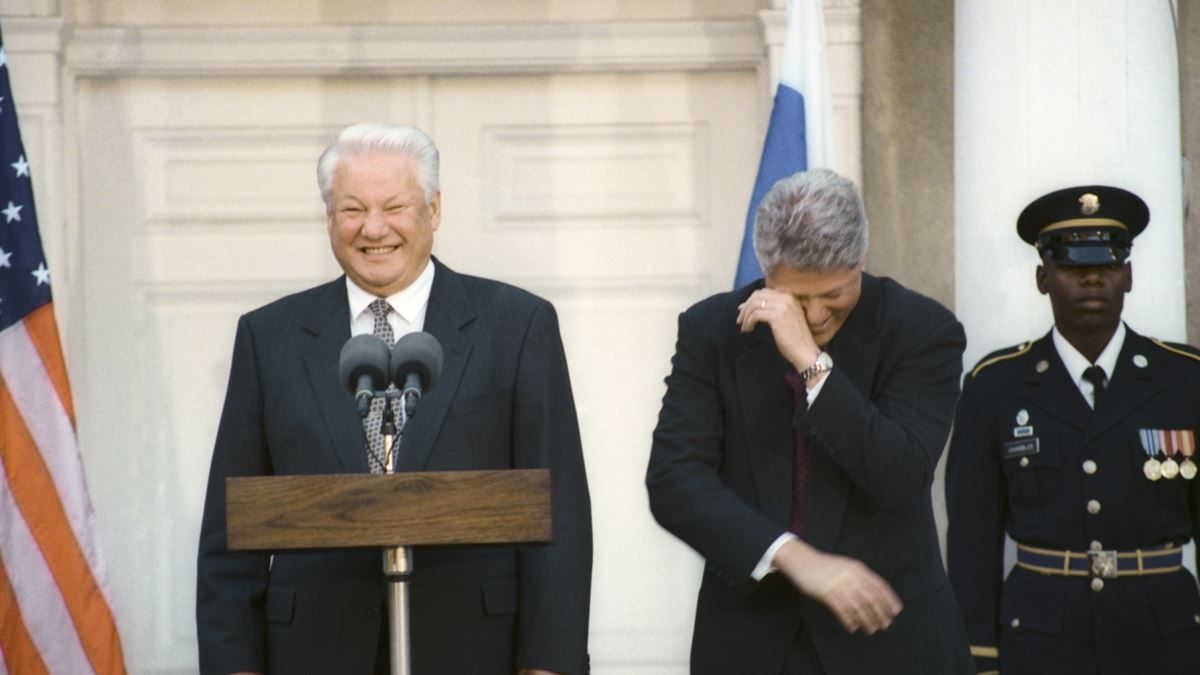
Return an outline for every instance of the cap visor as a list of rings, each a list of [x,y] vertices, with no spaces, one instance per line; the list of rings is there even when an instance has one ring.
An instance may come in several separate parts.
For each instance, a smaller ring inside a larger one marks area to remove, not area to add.
[[[1123,263],[1127,255],[1124,249],[1105,245],[1059,245],[1054,248],[1052,258],[1057,264],[1065,266],[1104,266]]]

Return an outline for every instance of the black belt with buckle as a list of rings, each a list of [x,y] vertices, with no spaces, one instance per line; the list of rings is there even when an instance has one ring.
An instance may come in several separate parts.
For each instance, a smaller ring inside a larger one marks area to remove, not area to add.
[[[1108,579],[1120,577],[1170,573],[1182,569],[1182,547],[1169,544],[1131,551],[1099,550],[1080,552],[1047,549],[1017,544],[1017,565],[1042,574],[1064,576],[1092,577]]]

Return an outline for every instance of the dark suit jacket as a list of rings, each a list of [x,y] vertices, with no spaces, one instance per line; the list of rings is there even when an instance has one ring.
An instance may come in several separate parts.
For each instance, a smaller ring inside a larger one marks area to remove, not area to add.
[[[835,364],[807,415],[797,417],[785,374],[791,367],[779,353],[767,325],[743,335],[736,323],[737,307],[760,284],[705,299],[681,315],[677,346],[654,439],[647,479],[652,511],[662,525],[698,551],[707,561],[698,602],[691,663],[695,673],[778,673],[801,625],[805,626],[829,673],[962,673],[970,668],[965,634],[942,567],[930,495],[933,473],[947,436],[957,393],[965,337],[961,326],[946,308],[891,281],[864,274],[861,299],[827,348]],[[757,584],[748,576],[771,543],[787,529],[793,476],[793,436],[796,428],[806,435],[810,449],[805,540],[820,550],[859,559],[887,580],[906,605],[889,630],[872,636],[848,634],[822,604],[797,593],[783,576],[773,573]]]
[[[548,302],[506,284],[458,274],[437,262],[424,330],[439,339],[445,354],[440,380],[423,398],[398,447],[399,472],[549,467],[553,473],[554,545],[521,547],[430,547],[416,549],[411,589],[412,659],[414,673],[513,673],[517,665],[573,673],[586,672],[591,560],[590,503],[572,394],[555,312]],[[224,481],[227,476],[366,472],[365,438],[353,399],[338,380],[339,353],[350,334],[344,277],[269,304],[240,318],[229,385],[212,460],[198,556],[197,620],[202,673],[238,671],[371,673],[385,610],[380,551],[290,552],[269,556],[226,550]]]
[[[1200,595],[1189,571],[1105,580],[1102,590],[1092,590],[1090,578],[1049,576],[1018,567],[1004,580],[1004,532],[1020,543],[1047,549],[1086,552],[1095,540],[1106,550],[1127,551],[1169,543],[1180,544],[1200,533],[1200,479],[1147,480],[1141,469],[1147,457],[1138,436],[1141,429],[1200,431],[1200,354],[1192,347],[1155,342],[1129,330],[1102,400],[1094,413],[1067,373],[1050,336],[986,356],[965,381],[947,461],[948,568],[981,670],[999,666],[1003,673],[1115,672],[1122,673],[1185,673],[1200,670]],[[1021,426],[1029,426],[1039,445],[1037,454],[1011,455],[1005,451]],[[1094,515],[1086,509],[1092,499],[1101,507]],[[1091,474],[1082,467],[1088,459],[1095,463]]]

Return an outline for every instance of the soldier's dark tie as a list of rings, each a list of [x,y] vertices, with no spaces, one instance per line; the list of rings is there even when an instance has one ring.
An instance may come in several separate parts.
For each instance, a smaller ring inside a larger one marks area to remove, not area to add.
[[[807,478],[809,466],[809,452],[807,440],[798,428],[794,428],[793,440],[794,462],[792,499],[788,530],[799,536],[803,536],[805,527],[805,517],[807,494]],[[795,406],[793,420],[798,419],[807,413],[808,404],[806,383],[795,370],[791,368],[785,376],[787,383],[791,389]]]
[[[368,467],[371,473],[384,473],[386,460],[383,435],[381,431],[381,427],[386,399],[380,396],[373,399],[369,413],[363,423],[367,441],[367,457]],[[395,344],[394,333],[387,317],[392,308],[384,298],[374,300],[369,306],[374,316],[373,334],[384,340],[390,348]],[[389,385],[388,390],[393,390],[395,385]],[[398,436],[394,441],[394,446],[399,441]]]
[[[1084,370],[1083,377],[1093,385],[1093,409],[1097,409],[1106,389],[1108,380],[1104,369],[1098,365],[1093,365]]]

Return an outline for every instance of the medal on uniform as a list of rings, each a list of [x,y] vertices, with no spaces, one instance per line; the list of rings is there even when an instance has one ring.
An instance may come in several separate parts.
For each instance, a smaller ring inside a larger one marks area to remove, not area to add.
[[[1162,478],[1170,480],[1178,476],[1180,472],[1180,466],[1175,460],[1170,457],[1169,457],[1161,462],[1160,469]]]
[[[1180,453],[1184,456],[1184,460],[1180,463],[1180,475],[1187,480],[1191,480],[1195,478],[1197,474],[1197,466],[1191,459],[1195,452],[1195,439],[1193,430],[1189,429],[1179,431],[1180,437]]]
[[[1161,469],[1162,477],[1168,479],[1173,479],[1179,475],[1180,468],[1174,457],[1178,448],[1178,431],[1160,430],[1161,446],[1166,459],[1161,462]]]
[[[1152,457],[1143,464],[1143,472],[1146,478],[1152,481],[1157,481],[1162,477],[1161,468],[1161,464],[1156,458]]]
[[[1140,429],[1139,434],[1143,449],[1148,456],[1148,458],[1143,465],[1143,473],[1148,480],[1155,481],[1159,480],[1162,476],[1162,469],[1161,464],[1156,457],[1159,451],[1159,439],[1157,434],[1157,430],[1147,429]]]

